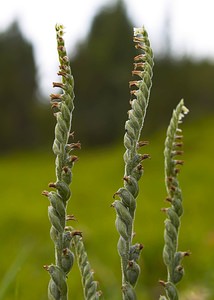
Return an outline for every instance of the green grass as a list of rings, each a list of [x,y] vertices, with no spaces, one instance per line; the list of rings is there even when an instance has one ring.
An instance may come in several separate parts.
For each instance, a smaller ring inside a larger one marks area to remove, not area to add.
[[[47,215],[48,198],[42,196],[41,192],[47,188],[48,183],[55,180],[54,169],[54,157],[51,151],[41,151],[29,153],[19,153],[0,157],[1,204],[0,217],[0,233],[1,239],[0,290],[4,284],[6,288],[3,300],[47,299],[47,287],[49,276],[42,266],[54,262],[54,256],[53,244],[49,236],[50,226]],[[73,170],[72,197],[69,203],[68,213],[75,215],[78,221],[71,224],[82,231],[91,264],[95,272],[95,277],[100,283],[106,299],[116,300],[121,298],[120,293],[120,263],[116,248],[118,236],[114,226],[115,218],[115,211],[110,206],[113,201],[112,196],[123,183],[123,163],[122,156],[124,151],[123,145],[91,150],[83,149],[76,154],[80,157]],[[184,260],[186,275],[177,289],[181,290],[190,290],[195,286],[209,289],[211,295],[205,299],[213,299],[214,293],[213,283],[214,277],[214,224],[213,217],[214,203],[212,194],[213,176],[213,135],[214,121],[211,117],[205,120],[184,123],[184,156],[185,164],[181,172],[180,181],[183,192],[185,213],[182,219],[182,225],[180,233],[180,250],[190,250],[192,255]],[[142,268],[141,275],[137,287],[139,299],[146,300],[158,299],[159,292],[164,293],[158,283],[158,279],[166,279],[166,272],[162,260],[163,236],[165,214],[159,210],[168,204],[164,201],[166,195],[164,183],[163,156],[163,146],[165,135],[165,128],[155,136],[149,137],[150,145],[143,149],[146,153],[150,153],[152,158],[144,163],[145,173],[140,182],[141,189],[138,199],[135,230],[136,234],[135,242],[142,242],[145,247],[142,253],[140,264]],[[74,267],[69,276],[70,299],[84,299],[80,290],[81,285],[78,270]],[[17,266],[11,276],[5,278],[12,265]],[[27,248],[25,260],[20,254]]]

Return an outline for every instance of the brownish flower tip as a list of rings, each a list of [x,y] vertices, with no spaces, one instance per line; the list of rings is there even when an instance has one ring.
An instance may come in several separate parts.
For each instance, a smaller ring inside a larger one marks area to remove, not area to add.
[[[128,261],[128,266],[131,267],[132,267],[134,263],[132,262],[134,261]]]
[[[64,41],[62,37],[60,36],[58,36],[58,40],[60,43],[64,43]],[[60,31],[60,35],[63,35],[63,31]]]
[[[168,182],[172,182],[173,181],[173,177],[169,176],[168,175],[167,180]]]
[[[61,96],[63,95],[60,94],[51,94],[50,96],[51,100],[57,100],[55,99],[61,100]]]
[[[175,151],[175,155],[183,155],[184,151]]]
[[[183,138],[183,136],[181,135],[176,135],[175,138],[177,140],[182,140]]]
[[[49,192],[45,190],[42,192],[42,196],[43,194],[44,196],[48,197],[49,193]]]
[[[48,265],[44,265],[43,268],[47,271],[49,271],[49,266]]]
[[[183,269],[183,266],[179,265],[178,267],[177,265],[177,269],[176,267],[177,271],[181,272],[182,270],[183,272],[184,267]]]
[[[149,145],[149,141],[139,141],[137,145],[138,148],[148,145]]]
[[[135,86],[138,87],[138,81],[134,80],[136,81],[129,81],[129,87]]]
[[[98,297],[102,296],[103,292],[102,294],[102,290],[101,292],[100,290],[96,292],[96,294]]]
[[[114,208],[115,206],[114,202],[109,206],[112,207]]]
[[[53,87],[58,87],[63,89],[64,88],[64,84],[62,83],[57,82],[53,82]]]
[[[63,45],[59,45],[61,46],[57,46],[59,47],[57,48],[59,51],[66,52],[66,50],[64,46]]]
[[[148,154],[143,154],[142,156],[142,160],[149,159],[152,157]]]
[[[69,249],[68,248],[64,248],[62,251],[62,252],[64,256],[68,255]]]
[[[68,173],[69,169],[68,166],[65,166],[61,169],[65,172],[63,173]]]
[[[144,62],[145,58],[145,54],[140,54],[134,57],[134,61],[139,61],[143,60]]]
[[[176,143],[174,144],[176,148],[177,147],[182,147],[183,145],[183,143],[181,141],[180,143]]]
[[[75,235],[82,237],[82,232],[77,230],[71,232],[71,236],[77,236]]]
[[[159,280],[159,283],[164,287],[166,287],[166,282],[162,281],[164,280]]]
[[[172,185],[170,186],[170,190],[174,192],[175,190],[176,192],[176,187]]]
[[[135,69],[139,68],[143,69],[145,65],[145,63],[143,62],[137,62],[139,63],[134,63],[134,69],[137,70]]]
[[[141,44],[139,44],[139,43],[135,45],[136,50],[137,49],[140,49],[145,50],[145,46]]]
[[[59,65],[60,72],[61,71],[66,71],[66,66],[64,65]]]
[[[167,212],[168,208],[161,208],[161,211],[165,213]]]
[[[48,184],[49,187],[56,188],[56,184],[52,182]]]
[[[71,234],[72,227],[70,226],[65,226],[64,230],[67,232],[71,232],[69,233]]]
[[[70,220],[74,221],[78,221],[77,220],[74,215],[67,215],[66,217],[66,221],[70,221]]]
[[[136,96],[138,90],[131,90],[130,93],[133,97],[133,95]],[[132,103],[132,100],[130,100],[130,103]]]
[[[78,156],[73,155],[73,156],[70,157],[70,162],[74,163],[75,162],[79,159]]]
[[[124,176],[123,179],[125,181],[128,183],[130,182],[130,177],[128,176]]]
[[[142,71],[137,70],[133,70],[132,73],[132,75],[136,75],[140,77],[142,77],[143,73]]]
[[[69,62],[69,59],[67,55],[65,55],[62,59],[65,63]]]
[[[68,144],[68,146],[72,149],[81,149],[81,143],[79,142],[75,143]]]
[[[121,193],[116,192],[113,194],[113,198],[114,200],[116,196],[120,194]]]
[[[59,102],[54,102],[53,104],[52,102],[51,108],[54,109],[55,108],[59,108]]]
[[[66,72],[60,71],[57,73],[59,76],[67,77],[67,76]]]
[[[187,251],[183,252],[183,254],[184,257],[188,257],[192,254],[191,253],[190,251]]]
[[[169,197],[168,197],[164,200],[171,203],[172,203],[172,199]]]
[[[139,250],[141,250],[145,247],[144,246],[143,244],[139,244]]]
[[[176,168],[174,170],[176,175],[177,174],[180,172],[180,169]]]
[[[175,164],[178,165],[183,165],[184,163],[184,161],[182,160],[175,160]]]
[[[134,42],[139,43],[143,43],[145,41],[143,37],[140,37],[134,36],[133,39]]]
[[[139,171],[143,170],[143,167],[140,163],[137,167],[138,172]]]

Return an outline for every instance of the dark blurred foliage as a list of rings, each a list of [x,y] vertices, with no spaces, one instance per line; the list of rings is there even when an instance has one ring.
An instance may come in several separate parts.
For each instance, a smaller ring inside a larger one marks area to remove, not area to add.
[[[0,34],[0,103],[1,107],[0,130],[0,140],[1,138],[0,150],[5,151],[19,149],[24,149],[35,146],[44,141],[46,139],[44,135],[46,126],[45,125],[47,117],[47,107],[38,102],[36,91],[37,91],[36,70],[32,45],[23,38],[17,22],[14,22],[6,31]]]
[[[186,106],[190,109],[191,113],[186,121],[193,120],[200,118],[206,117],[207,114],[214,114],[214,86],[213,82],[214,78],[214,65],[210,62],[205,60],[199,61],[195,61],[185,57],[181,59],[177,60],[175,58],[168,59],[167,56],[155,61],[153,84],[146,123],[146,127],[149,132],[156,130],[161,126],[167,127],[172,111],[175,107],[180,99],[184,98]]]
[[[135,52],[133,46],[132,38],[133,32],[132,25],[127,17],[122,1],[119,1],[116,6],[103,9],[95,18],[92,25],[90,33],[86,41],[79,45],[76,56],[72,60],[72,69],[75,80],[75,88],[76,94],[74,124],[74,129],[77,133],[83,143],[106,143],[114,141],[123,133],[123,125],[127,117],[129,90],[128,84],[132,67],[132,60]]]
[[[108,143],[116,140],[123,134],[125,121],[127,118],[127,111],[130,107],[129,102],[129,93],[128,82],[133,79],[131,75],[133,58],[137,53],[133,46],[132,37],[132,25],[127,16],[122,1],[118,1],[116,6],[103,10],[95,17],[87,40],[80,44],[77,49],[76,54],[71,60],[71,64],[75,79],[76,105],[74,119],[74,129],[82,142],[93,144]],[[158,54],[155,62],[153,84],[144,133],[154,131],[163,126],[167,127],[173,109],[181,98],[184,98],[187,105],[191,111],[191,119],[209,113],[213,112],[214,88],[213,82],[214,74],[214,65],[207,61],[194,61],[188,58],[175,59],[170,51],[170,40],[168,30],[163,30],[163,52]],[[168,41],[169,45],[165,45]]]
[[[130,96],[128,82],[134,79],[131,75],[133,58],[138,53],[134,48],[132,40],[133,26],[127,16],[123,1],[119,1],[114,5],[103,8],[96,16],[93,21],[90,32],[86,40],[82,41],[75,50],[75,55],[71,56],[71,65],[75,81],[75,92],[76,96],[72,130],[74,130],[76,138],[84,144],[93,145],[108,144],[122,139],[124,131],[124,124],[127,118],[127,112],[130,108],[129,101]],[[53,139],[53,129],[55,121],[50,110],[49,100],[39,101],[38,88],[36,82],[36,69],[31,44],[23,38],[16,22],[4,32],[0,34],[0,99],[1,107],[0,130],[0,150],[11,150],[19,148],[26,148],[46,145],[50,146]],[[191,110],[191,120],[214,112],[214,86],[213,82],[214,74],[214,65],[208,61],[195,61],[187,57],[177,59],[171,52],[169,31],[166,27],[163,31],[163,53],[155,53],[155,60],[153,84],[148,112],[145,124],[144,133],[146,135],[168,125],[172,110],[181,98],[185,99],[186,106]]]

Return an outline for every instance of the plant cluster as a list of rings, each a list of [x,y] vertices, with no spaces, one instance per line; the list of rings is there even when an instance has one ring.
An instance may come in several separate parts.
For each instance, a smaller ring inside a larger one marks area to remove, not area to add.
[[[80,270],[85,300],[101,299],[102,295],[94,278],[85,248],[81,232],[67,225],[67,221],[74,220],[74,215],[67,215],[67,204],[71,194],[70,187],[72,179],[72,168],[78,157],[72,154],[72,150],[81,148],[80,143],[69,143],[69,139],[75,135],[71,131],[72,114],[74,107],[74,82],[65,48],[63,36],[63,25],[56,25],[57,47],[60,65],[58,75],[62,76],[62,82],[54,82],[53,86],[61,89],[63,93],[51,94],[51,103],[56,118],[55,137],[53,145],[53,151],[56,157],[55,165],[56,181],[48,185],[55,191],[44,191],[43,195],[47,196],[50,202],[48,209],[48,214],[51,225],[50,235],[55,247],[55,263],[43,267],[51,274],[48,289],[48,296],[50,300],[64,300],[68,299],[67,277],[76,258]],[[135,288],[140,272],[138,261],[143,246],[141,242],[133,244],[135,214],[139,189],[138,182],[143,174],[143,161],[151,156],[147,154],[142,154],[138,151],[149,142],[141,140],[141,133],[143,126],[150,95],[150,90],[152,85],[153,65],[153,54],[145,28],[134,28],[134,41],[136,49],[141,53],[134,57],[134,69],[131,74],[138,78],[130,81],[131,95],[130,104],[131,108],[128,112],[128,119],[125,124],[124,144],[125,148],[124,158],[125,168],[123,179],[123,186],[114,193],[112,206],[117,214],[115,223],[119,236],[117,247],[121,262],[122,284],[122,300],[132,300],[137,299]],[[176,284],[181,280],[184,271],[180,261],[190,253],[178,251],[178,239],[180,224],[180,218],[183,212],[181,191],[177,176],[179,172],[178,166],[184,163],[176,157],[182,154],[182,137],[179,125],[183,117],[188,111],[182,99],[173,113],[167,133],[165,145],[165,172],[167,195],[167,200],[171,206],[162,210],[166,213],[164,237],[165,243],[163,253],[163,258],[168,274],[167,281],[160,281],[166,291],[166,296],[160,296],[161,300],[167,299],[172,300],[178,299]]]

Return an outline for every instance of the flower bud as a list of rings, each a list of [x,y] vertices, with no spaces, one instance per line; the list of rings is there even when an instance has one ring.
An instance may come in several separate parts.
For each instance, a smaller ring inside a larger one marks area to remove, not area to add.
[[[49,200],[51,204],[56,210],[59,215],[64,218],[65,216],[65,207],[63,202],[62,201],[62,200],[56,192],[49,192],[48,195]]]
[[[131,285],[127,284],[125,284],[122,286],[123,298],[125,300],[137,300],[135,292]]]
[[[122,201],[125,206],[130,208],[135,209],[136,203],[135,204],[135,199],[131,193],[125,188],[121,188],[114,194],[117,195],[118,195]]]
[[[67,293],[67,285],[65,279],[65,277],[62,271],[58,266],[54,265],[49,265],[51,266],[47,266],[46,268],[57,287],[60,292],[60,296],[68,294]]]
[[[134,197],[135,198],[136,198],[139,192],[139,188],[137,180],[132,176],[126,176],[123,178],[125,182],[124,184],[125,186],[130,192]]]
[[[69,250],[71,249],[65,248],[62,253],[62,257],[61,262],[63,271],[67,274],[68,274],[72,267],[74,262],[74,254]]]
[[[129,254],[129,258],[130,262],[132,260],[137,261],[139,258],[141,252],[143,248],[143,245],[138,243],[136,244],[131,246],[130,249]]]
[[[67,201],[70,197],[71,194],[69,186],[64,182],[62,181],[57,181],[55,185],[56,189],[57,189],[60,196],[62,197],[63,201]]]
[[[58,232],[63,232],[63,228],[58,215],[57,214],[56,210],[52,207],[54,206],[49,206],[48,209],[48,215],[51,223],[55,228]]]
[[[70,231],[65,231],[63,234],[63,248],[70,248],[71,238],[72,240],[72,235]]]
[[[126,256],[127,250],[127,243],[120,235],[120,238],[119,238],[117,246],[118,252],[121,257]]]
[[[52,277],[49,282],[48,289],[48,298],[51,299],[60,299],[60,292],[55,283],[52,279]]]
[[[132,219],[130,214],[128,210],[120,200],[115,200],[112,204],[112,205],[115,209],[117,213],[117,214],[121,219],[127,226],[131,224],[132,223]]]
[[[140,269],[139,265],[133,260],[131,261],[129,261],[126,272],[128,280],[133,287],[136,285],[138,277],[139,277]]]
[[[116,219],[115,223],[116,227],[116,228],[119,233],[124,239],[125,240],[127,241],[128,239],[127,227],[125,223],[121,220],[119,216],[117,216]]]
[[[174,269],[173,277],[174,281],[173,279],[174,284],[177,284],[182,278],[184,274],[184,270],[183,266],[179,265]]]

